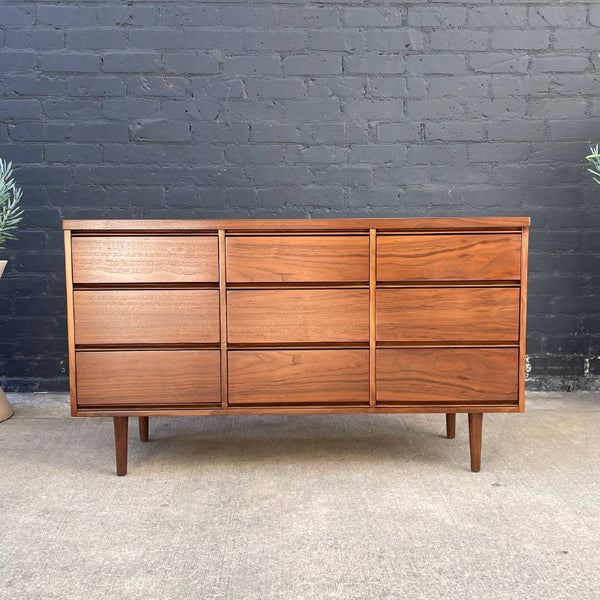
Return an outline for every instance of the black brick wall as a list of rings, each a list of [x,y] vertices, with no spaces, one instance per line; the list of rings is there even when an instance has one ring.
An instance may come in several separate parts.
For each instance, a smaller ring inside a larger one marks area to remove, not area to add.
[[[582,162],[589,143],[600,138],[600,5],[597,1],[507,0],[413,0],[385,3],[363,0],[243,2],[138,1],[0,2],[0,155],[17,163],[27,211],[20,240],[9,247],[10,268],[0,283],[0,373],[7,389],[66,389],[66,343],[60,223],[61,218],[312,217],[387,216],[532,215],[529,341],[532,385],[591,385],[598,372],[600,320],[600,190],[591,186]]]

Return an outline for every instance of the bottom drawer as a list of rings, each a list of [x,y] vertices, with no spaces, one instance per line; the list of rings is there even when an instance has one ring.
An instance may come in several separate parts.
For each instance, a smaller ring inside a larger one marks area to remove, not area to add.
[[[79,406],[102,405],[167,405],[190,404],[220,404],[220,354],[219,350],[169,351],[77,351],[76,362],[77,401]]]
[[[406,349],[378,349],[376,356],[376,377],[377,403],[384,404],[415,402],[496,402],[518,401],[518,348],[483,348],[417,349]]]
[[[244,405],[335,404],[369,404],[369,350],[285,350],[253,351],[230,351],[228,357],[228,367],[229,387],[228,396],[230,405]]]

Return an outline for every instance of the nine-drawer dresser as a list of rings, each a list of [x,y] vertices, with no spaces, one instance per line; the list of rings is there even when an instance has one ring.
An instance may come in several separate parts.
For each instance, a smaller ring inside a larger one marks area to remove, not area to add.
[[[72,416],[114,417],[117,474],[126,474],[128,417],[138,416],[141,440],[148,441],[148,417],[162,415],[334,413],[446,413],[447,437],[454,437],[456,413],[468,413],[472,471],[480,469],[482,413],[524,411],[526,294],[529,217],[499,218],[275,220],[74,220],[64,221]]]

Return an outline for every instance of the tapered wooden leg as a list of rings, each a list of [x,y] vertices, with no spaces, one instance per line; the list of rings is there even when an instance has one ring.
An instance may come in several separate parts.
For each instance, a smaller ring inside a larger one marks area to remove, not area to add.
[[[113,417],[114,426],[116,457],[116,465],[117,475],[122,476],[126,475],[127,471],[127,458],[128,436],[128,417]]]
[[[483,413],[468,413],[469,433],[471,468],[472,472],[479,472],[481,463],[482,430]]]
[[[446,421],[447,439],[455,439],[456,419],[456,413],[446,413]]]
[[[143,442],[147,442],[149,438],[149,417],[145,416],[139,416],[139,430],[140,440]]]

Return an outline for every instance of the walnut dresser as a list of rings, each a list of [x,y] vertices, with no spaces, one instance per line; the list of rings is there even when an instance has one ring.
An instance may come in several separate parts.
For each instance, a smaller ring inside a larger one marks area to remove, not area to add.
[[[445,413],[448,438],[454,437],[456,413],[468,413],[471,469],[479,471],[483,412],[523,412],[524,406],[528,217],[506,218],[345,219],[317,220],[69,220],[64,222],[72,416],[114,418],[117,473],[124,476],[127,466],[128,417],[139,417],[140,439],[148,441],[148,417],[162,415],[348,413]]]

